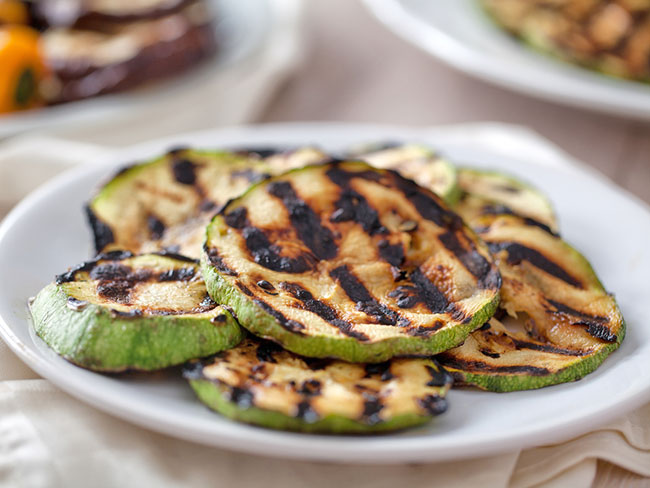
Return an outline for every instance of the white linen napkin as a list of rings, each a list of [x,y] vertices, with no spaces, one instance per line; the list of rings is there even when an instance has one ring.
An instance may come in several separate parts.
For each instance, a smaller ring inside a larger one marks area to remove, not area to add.
[[[650,482],[650,404],[606,426],[564,443],[477,459],[442,463],[374,466],[297,461],[250,455],[201,446],[145,430],[103,413],[64,393],[31,371],[0,341],[0,487],[142,487],[264,486],[270,488],[353,486],[360,488],[447,486],[472,487],[510,487],[557,486],[586,487],[601,484],[619,484],[624,477],[642,486]],[[92,160],[110,150],[99,146],[50,138],[23,137],[0,146],[0,206],[9,207],[35,186],[63,169]],[[492,124],[476,124],[440,130],[447,141],[464,140],[471,134],[474,145],[515,156],[523,153],[552,164],[576,164],[555,147],[526,129]],[[608,477],[606,481],[595,479],[600,460],[618,467],[619,477]]]

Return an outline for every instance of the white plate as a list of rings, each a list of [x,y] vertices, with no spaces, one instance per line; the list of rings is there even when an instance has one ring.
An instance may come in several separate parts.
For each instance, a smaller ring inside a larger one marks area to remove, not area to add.
[[[650,119],[650,85],[612,78],[562,62],[541,54],[521,44],[494,25],[480,8],[477,0],[365,0],[366,6],[388,27],[402,37],[441,60],[468,74],[510,89],[556,102],[641,119]]]
[[[210,82],[218,75],[231,66],[239,64],[264,48],[269,39],[274,19],[288,1],[282,0],[247,0],[243,2],[236,0],[207,0],[215,16],[215,30],[218,46],[218,52],[212,59],[177,76],[166,80],[160,80],[132,90],[35,110],[5,115],[0,115],[0,138],[29,130],[54,128],[59,129],[63,126],[75,126],[99,123],[104,124],[112,119],[118,120],[130,114],[137,113],[151,105],[160,104],[170,97],[179,97],[189,87],[194,90]]]
[[[469,141],[443,139],[438,131],[357,125],[287,124],[211,131],[157,141],[125,150],[117,156],[67,172],[29,196],[6,218],[0,229],[0,335],[17,354],[38,373],[81,400],[128,421],[178,437],[202,443],[266,455],[341,461],[390,462],[439,460],[475,456],[560,441],[585,432],[650,400],[650,329],[647,318],[647,301],[650,294],[650,251],[647,244],[650,233],[650,214],[645,206],[593,173],[573,166],[553,167],[528,162],[526,153],[518,161],[466,148]],[[430,142],[458,161],[484,167],[504,169],[534,182],[550,195],[559,213],[565,237],[585,253],[609,289],[615,291],[630,329],[624,344],[600,369],[580,382],[534,391],[500,394],[472,391],[451,391],[449,411],[425,428],[392,435],[372,437],[319,436],[270,431],[229,421],[201,406],[183,380],[175,376],[156,378],[100,375],[79,368],[58,357],[33,334],[26,306],[28,300],[55,275],[90,256],[90,237],[81,208],[98,181],[115,170],[117,165],[155,155],[170,147],[184,143],[204,147],[291,145],[317,143],[333,151],[356,143],[389,139]]]

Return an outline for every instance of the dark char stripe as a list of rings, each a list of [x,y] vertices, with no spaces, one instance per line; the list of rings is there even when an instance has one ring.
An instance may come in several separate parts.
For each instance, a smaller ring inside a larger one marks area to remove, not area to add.
[[[189,185],[194,185],[196,181],[196,171],[195,173],[196,166],[193,162],[187,159],[178,159],[172,162],[172,172],[174,177],[176,181],[182,184]]]
[[[442,313],[446,311],[449,303],[444,295],[440,291],[418,267],[410,274],[410,278],[417,290],[421,300],[432,313]]]
[[[595,316],[584,313],[574,309],[562,303],[553,300],[547,299],[548,303],[557,310],[551,310],[551,313],[563,314],[580,319],[572,324],[586,327],[587,333],[598,339],[608,342],[617,342],[617,337],[605,324],[609,323],[609,317]]]
[[[154,214],[149,214],[147,218],[147,226],[149,230],[150,238],[154,240],[158,240],[161,239],[166,229],[164,223],[158,218]]]
[[[540,344],[516,339],[512,338],[514,346],[518,349],[526,349],[550,353],[569,356],[575,356],[577,357],[587,355],[590,353],[587,351],[581,351],[562,348],[557,347],[549,344]]]
[[[459,358],[455,358],[444,353],[436,357],[442,362],[444,366],[458,369],[464,371],[473,373],[498,374],[525,374],[533,376],[542,376],[550,374],[550,371],[546,368],[524,365],[498,366],[490,365],[480,361],[466,360]]]
[[[522,219],[523,223],[528,226],[537,227],[554,236],[558,237],[560,235],[555,232],[547,225],[535,219],[521,215],[515,212],[510,208],[504,205],[496,204],[492,205],[486,205],[482,207],[481,214],[484,215],[511,215]]]
[[[268,269],[279,272],[294,273],[302,273],[312,269],[312,264],[313,260],[307,255],[298,255],[296,258],[280,255],[276,246],[272,244],[264,232],[258,228],[249,226],[244,228],[242,235],[245,240],[247,248],[253,257],[255,262]]]
[[[473,243],[470,243],[470,249],[465,248],[458,237],[458,233],[450,231],[442,234],[438,237],[442,244],[457,257],[468,271],[480,281],[484,280],[488,275],[492,269],[488,260],[478,252]]]
[[[335,168],[328,170],[327,174],[333,182],[342,188],[338,201],[336,203],[336,209],[330,219],[333,222],[345,222],[352,221],[360,224],[366,233],[371,235],[380,234],[384,234],[389,231],[382,225],[377,212],[368,202],[364,196],[347,186],[349,183],[349,178],[341,177],[342,170],[336,166]]]
[[[582,288],[582,284],[561,267],[538,251],[518,243],[514,242],[488,242],[489,249],[495,254],[502,250],[507,251],[508,255],[507,262],[512,265],[517,265],[524,261],[528,262],[539,269],[577,288]]]
[[[303,330],[304,332],[305,326],[302,324],[294,320],[288,319],[280,312],[275,309],[266,303],[258,299],[252,301],[263,310],[277,320],[280,325],[287,330],[293,333],[300,335],[304,335]]]
[[[338,248],[335,242],[333,233],[329,228],[325,227],[321,224],[320,217],[302,200],[298,196],[289,182],[285,181],[272,182],[268,186],[268,192],[282,201],[288,212],[292,224],[298,236],[319,260],[327,260],[332,259],[338,254]]]
[[[95,249],[97,253],[101,252],[105,247],[115,241],[114,235],[112,229],[104,222],[96,216],[90,206],[85,207],[88,222],[93,232]]]
[[[329,323],[337,328],[346,335],[357,339],[361,341],[366,341],[370,338],[363,333],[355,330],[352,324],[340,318],[337,312],[327,304],[319,300],[315,299],[311,293],[296,283],[284,282],[280,284],[281,289],[285,290],[302,303],[303,308],[317,315]]]
[[[397,313],[378,301],[373,297],[365,286],[350,270],[346,264],[331,271],[329,276],[337,280],[347,295],[356,305],[357,310],[361,311],[375,319],[379,323],[383,325],[396,325],[405,326],[408,322]]]
[[[207,253],[210,264],[216,268],[219,272],[229,276],[238,276],[238,273],[229,267],[223,260],[219,254],[216,248],[212,248],[208,249],[205,246],[204,248]]]
[[[443,206],[440,199],[436,195],[421,188],[414,182],[403,177],[395,172],[391,172],[397,187],[414,206],[420,215],[424,218],[433,222],[440,227],[452,229],[462,228],[462,221],[460,217]]]

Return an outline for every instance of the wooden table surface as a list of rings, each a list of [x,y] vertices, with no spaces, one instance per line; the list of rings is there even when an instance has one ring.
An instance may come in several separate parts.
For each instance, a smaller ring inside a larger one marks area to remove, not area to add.
[[[358,1],[342,0],[311,0],[305,3],[305,40],[308,44],[305,62],[276,95],[261,117],[260,122],[315,120],[344,121],[418,125],[433,125],[483,121],[495,121],[525,125],[547,138],[575,157],[594,166],[623,187],[650,203],[650,124],[557,105],[508,91],[469,77],[449,67],[396,36],[377,21]],[[594,486],[649,487],[650,481],[600,461]]]
[[[281,89],[262,116],[261,121],[329,120],[418,125],[433,125],[483,121],[496,121],[526,125],[552,141],[577,158],[594,166],[618,183],[646,201],[650,203],[650,124],[628,120],[558,105],[510,92],[469,77],[449,67],[396,36],[377,21],[358,1],[342,0],[311,0],[306,3],[305,41],[307,45],[307,57],[302,67]]]

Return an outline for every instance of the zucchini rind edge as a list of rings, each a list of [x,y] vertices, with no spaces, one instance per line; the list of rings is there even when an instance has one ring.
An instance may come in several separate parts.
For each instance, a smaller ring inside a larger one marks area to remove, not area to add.
[[[509,176],[496,173],[460,169],[460,182],[464,195],[456,208],[486,242],[495,256],[503,279],[499,317],[507,315],[506,322],[517,316],[520,330],[509,329],[495,317],[472,333],[462,345],[441,354],[438,358],[454,375],[457,385],[467,384],[493,391],[511,391],[531,389],[577,380],[594,371],[621,343],[625,335],[625,323],[614,297],[607,293],[587,260],[556,234],[557,224],[548,200],[537,190]],[[471,195],[472,189],[478,189],[477,195]]]
[[[202,271],[210,294],[214,300],[232,307],[242,325],[256,335],[280,343],[287,349],[303,356],[338,358],[353,362],[380,362],[398,355],[431,355],[457,345],[492,315],[499,300],[500,277],[486,247],[436,195],[393,172],[373,168],[362,162],[340,161],[292,171],[257,184],[239,198],[231,201],[210,223],[202,261]]]
[[[190,259],[153,254],[135,256],[127,252],[111,252],[99,256],[61,275],[38,294],[30,306],[36,333],[56,352],[74,364],[99,372],[119,372],[129,370],[151,371],[183,363],[188,360],[209,355],[238,344],[243,336],[243,332],[229,311],[213,302],[207,294],[197,263]]]
[[[184,373],[197,395],[206,405],[227,417],[247,423],[269,428],[305,432],[336,433],[375,433],[395,430],[419,425],[444,412],[447,407],[445,396],[451,385],[451,376],[432,359],[395,359],[385,363],[362,365],[333,360],[312,360],[295,355],[270,342],[248,337],[236,348],[217,354],[214,358],[195,362],[187,366]]]
[[[427,146],[407,143],[403,144],[374,147],[370,147],[350,153],[353,157],[364,161],[378,168],[398,171],[402,176],[413,180],[419,185],[432,191],[438,195],[450,205],[456,204],[461,194],[458,182],[458,176],[456,167]]]

